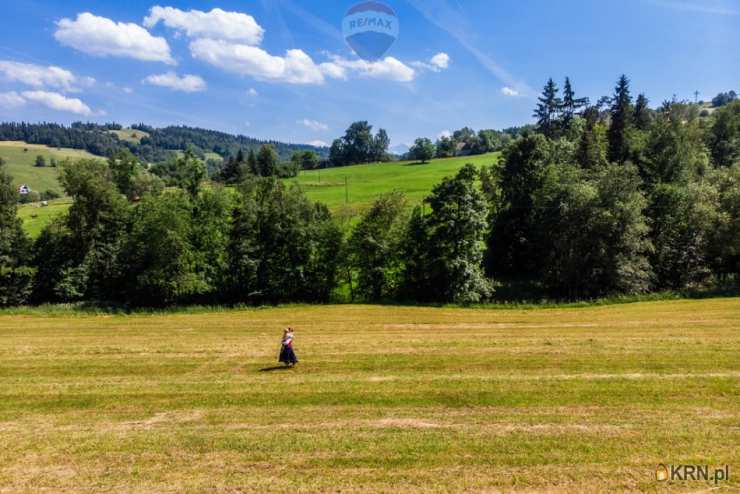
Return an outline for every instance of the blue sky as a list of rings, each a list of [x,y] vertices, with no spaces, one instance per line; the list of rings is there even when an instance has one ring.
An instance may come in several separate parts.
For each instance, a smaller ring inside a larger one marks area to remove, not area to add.
[[[619,74],[626,73],[632,80],[634,93],[645,92],[654,106],[673,96],[691,100],[695,90],[706,100],[723,90],[740,89],[740,0],[623,0],[619,2],[584,0],[386,0],[398,14],[400,35],[383,60],[371,64],[357,58],[342,37],[341,20],[353,1],[320,0],[118,1],[83,1],[15,0],[5,3],[0,24],[0,120],[52,121],[66,123],[78,120],[142,122],[157,126],[181,124],[292,142],[331,142],[355,119],[387,129],[394,145],[411,143],[416,136],[437,137],[440,133],[467,125],[476,128],[501,128],[530,122],[537,94],[549,76],[559,81],[570,75],[578,94],[595,98],[610,93]]]

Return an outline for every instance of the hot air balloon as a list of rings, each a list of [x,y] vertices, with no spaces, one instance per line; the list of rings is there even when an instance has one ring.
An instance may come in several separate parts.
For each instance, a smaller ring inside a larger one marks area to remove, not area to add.
[[[399,31],[398,19],[393,9],[385,3],[374,1],[366,1],[358,4],[349,9],[342,21],[343,33],[346,41],[358,56],[366,60],[373,61],[381,59],[397,39]]]

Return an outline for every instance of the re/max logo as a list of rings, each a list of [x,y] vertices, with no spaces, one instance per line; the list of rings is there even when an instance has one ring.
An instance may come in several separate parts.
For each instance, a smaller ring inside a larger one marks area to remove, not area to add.
[[[660,481],[712,481],[716,484],[729,480],[730,471],[729,470],[729,465],[719,468],[712,469],[707,465],[670,465],[670,468],[660,464],[656,472],[656,479]]]
[[[383,29],[390,31],[394,28],[391,20],[373,17],[367,17],[365,18],[360,18],[349,22],[349,29],[352,30],[360,28],[371,27],[375,27]]]

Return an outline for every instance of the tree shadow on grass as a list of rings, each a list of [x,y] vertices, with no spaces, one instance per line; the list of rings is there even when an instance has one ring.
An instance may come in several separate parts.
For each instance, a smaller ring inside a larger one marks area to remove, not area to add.
[[[276,366],[264,368],[260,369],[259,372],[266,372],[283,371],[290,370],[294,368],[292,367],[282,365],[278,366]]]

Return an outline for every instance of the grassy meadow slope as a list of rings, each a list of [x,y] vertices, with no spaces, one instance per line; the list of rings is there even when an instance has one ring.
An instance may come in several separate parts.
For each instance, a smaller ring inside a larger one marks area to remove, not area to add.
[[[5,160],[9,174],[13,177],[14,185],[26,184],[33,190],[40,192],[52,190],[63,193],[57,179],[59,169],[48,166],[51,158],[61,161],[65,159],[100,158],[82,150],[62,148],[53,148],[43,145],[29,144],[19,141],[0,141],[0,156]],[[47,167],[40,168],[33,166],[38,155],[43,156],[47,162]]]
[[[740,488],[737,472],[740,413],[740,298],[639,303],[579,309],[502,310],[360,306],[289,307],[208,313],[102,316],[19,311],[0,314],[0,491],[17,493],[242,492],[552,492],[729,492]],[[655,470],[658,463],[730,465],[731,480],[716,487],[709,482],[656,483]],[[296,347],[301,363],[293,370],[260,371],[275,366],[281,327],[296,326]]]
[[[436,184],[446,177],[454,175],[465,163],[472,163],[479,167],[491,165],[499,159],[499,152],[484,155],[434,160],[426,165],[413,162],[400,162],[360,165],[312,171],[304,171],[295,179],[286,179],[286,183],[297,184],[311,200],[325,203],[341,218],[356,218],[358,214],[371,205],[374,199],[384,192],[399,191],[405,194],[410,205],[420,204]],[[66,211],[70,203],[68,198],[50,202],[49,208],[40,208],[36,205],[26,205],[19,208],[19,214],[24,221],[24,227],[29,235],[35,238],[52,218]],[[46,173],[54,169],[48,168],[39,169],[33,167],[31,162],[31,171]],[[345,176],[347,180],[349,202],[345,204]],[[29,154],[34,159],[38,153],[29,148]]]
[[[119,130],[110,130],[109,132],[117,136],[121,141],[134,143],[137,144],[144,138],[149,136],[149,133],[144,131],[126,128]]]
[[[23,221],[23,227],[27,234],[34,239],[38,237],[46,225],[50,223],[53,219],[64,214],[68,210],[72,203],[72,198],[63,198],[49,201],[48,206],[42,207],[40,203],[36,203],[20,205],[18,209],[18,215]]]
[[[414,162],[397,162],[359,165],[301,172],[298,177],[289,181],[298,184],[310,199],[327,204],[334,212],[349,208],[352,214],[369,207],[377,196],[385,192],[398,191],[403,192],[411,205],[419,204],[443,178],[453,175],[468,162],[480,167],[494,164],[499,158],[499,152],[484,155],[461,157],[446,159],[436,159],[424,165]],[[347,181],[347,191],[345,191],[345,177]],[[345,204],[347,196],[349,202]]]

